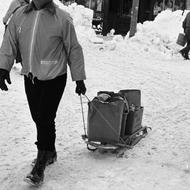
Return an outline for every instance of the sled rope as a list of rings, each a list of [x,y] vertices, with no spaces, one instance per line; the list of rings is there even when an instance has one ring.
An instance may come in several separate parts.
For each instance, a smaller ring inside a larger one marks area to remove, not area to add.
[[[118,135],[116,131],[112,126],[109,121],[105,118],[101,112],[92,104],[93,108],[97,111],[104,121],[105,121],[115,134],[116,135]],[[126,145],[126,143],[123,138],[119,137],[119,139],[120,139],[122,143]],[[90,101],[90,99],[85,95],[84,95],[88,101],[89,103]],[[83,116],[83,123],[84,121],[84,113],[82,110]],[[81,100],[81,105],[83,104],[82,101],[82,97]],[[84,126],[84,131],[85,129],[86,130],[85,125]],[[85,135],[86,135],[86,131],[85,131]],[[84,108],[83,107],[83,106],[80,107]]]
[[[82,96],[80,94],[80,98],[81,108],[82,114],[83,124],[85,137],[87,137],[86,130],[85,122],[84,117],[84,112],[83,107]]]

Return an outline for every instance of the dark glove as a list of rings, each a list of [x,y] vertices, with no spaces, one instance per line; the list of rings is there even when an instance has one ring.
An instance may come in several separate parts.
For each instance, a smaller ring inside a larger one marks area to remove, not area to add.
[[[10,75],[9,76],[9,71],[8,71],[4,69],[0,69],[0,89],[3,90],[7,91],[8,90],[7,85],[6,86],[5,80],[9,83],[7,84],[11,84]]]
[[[83,96],[86,92],[86,88],[83,80],[79,80],[81,81],[76,81],[76,87],[75,92],[79,95],[81,95],[82,92]]]

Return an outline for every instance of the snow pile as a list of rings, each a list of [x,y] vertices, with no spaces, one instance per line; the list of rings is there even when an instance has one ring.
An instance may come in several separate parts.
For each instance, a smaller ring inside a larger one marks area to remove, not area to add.
[[[70,14],[73,19],[74,25],[76,26],[80,25],[81,26],[86,26],[91,27],[92,23],[93,15],[93,10],[87,8],[81,5],[77,5],[77,3],[74,3],[68,6],[66,6],[63,4],[58,0],[54,0],[55,3],[62,9],[66,11]]]
[[[179,33],[183,32],[182,23],[188,11],[186,11],[182,16],[182,11],[178,10],[173,12],[170,10],[165,10],[160,13],[153,21],[146,21],[143,23],[137,23],[137,31],[133,37],[129,38],[129,31],[124,39],[119,35],[112,35],[109,41],[104,41],[99,50],[114,50],[119,52],[134,51],[140,54],[143,54],[159,56],[163,55],[164,58],[170,58],[175,56],[179,56],[178,52],[182,47],[176,44],[177,38]],[[108,37],[111,35],[108,33]]]
[[[170,10],[166,10],[157,15],[154,21],[145,21],[143,24],[139,23],[137,25],[137,31],[134,37],[130,38],[129,37],[129,32],[125,38],[127,45],[134,47],[135,46],[137,50],[138,48],[139,50],[139,46],[142,51],[155,53],[159,52],[167,56],[167,55],[170,56],[175,54],[181,47],[175,43],[180,32],[183,32],[182,23],[184,19],[187,12],[187,11],[182,16],[182,12],[183,11],[179,10],[173,12]]]
[[[79,40],[82,45],[82,46],[86,46],[89,42],[93,42],[100,41],[96,36],[94,29],[92,29],[93,10],[92,10],[81,5],[76,5],[78,4],[74,3],[68,6],[63,5],[59,0],[54,0],[57,5],[62,9],[69,13],[73,19],[73,21],[77,34]]]

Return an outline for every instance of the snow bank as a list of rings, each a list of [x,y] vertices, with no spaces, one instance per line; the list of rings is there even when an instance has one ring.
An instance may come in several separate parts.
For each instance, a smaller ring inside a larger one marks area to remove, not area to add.
[[[92,29],[93,10],[87,8],[81,5],[76,5],[78,4],[74,3],[68,6],[63,5],[59,0],[54,0],[55,3],[62,9],[69,13],[73,19],[73,21],[76,31],[78,38],[82,46],[87,46],[89,42],[93,42],[98,40],[95,33],[94,29]]]
[[[79,25],[91,27],[92,20],[93,16],[93,10],[87,8],[81,5],[76,5],[78,4],[74,3],[68,6],[66,6],[63,4],[58,0],[54,0],[55,3],[62,9],[66,11],[70,14],[73,19],[74,25],[77,26]]]
[[[184,19],[187,12],[187,10],[182,16],[182,12],[183,11],[179,10],[173,12],[170,10],[166,10],[157,15],[154,21],[146,21],[142,24],[138,23],[137,27],[137,31],[134,37],[130,38],[129,37],[129,32],[127,35],[125,39],[126,42],[129,46],[134,48],[134,45],[138,50],[140,49],[145,52],[157,53],[159,52],[167,56],[170,56],[176,54],[181,47],[175,43],[180,32],[183,32],[182,23]]]
[[[183,15],[181,9],[173,12],[170,10],[166,10],[157,15],[154,21],[146,21],[143,23],[137,23],[137,31],[134,37],[129,38],[129,33],[123,38],[119,35],[112,36],[110,41],[104,40],[102,45],[100,45],[100,50],[109,51],[118,50],[116,51],[124,52],[132,50],[136,52],[153,55],[163,56],[167,59],[175,56],[179,56],[178,52],[182,47],[176,44],[176,41],[179,33],[183,32],[182,23],[188,11],[185,11]],[[86,35],[84,32],[84,36],[89,36],[88,30]]]

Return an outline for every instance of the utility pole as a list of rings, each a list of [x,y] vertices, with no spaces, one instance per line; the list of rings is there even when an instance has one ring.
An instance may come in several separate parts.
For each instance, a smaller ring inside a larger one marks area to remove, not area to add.
[[[173,0],[173,4],[172,11],[175,11],[175,0]]]
[[[89,9],[91,9],[92,0],[89,0]]]
[[[163,0],[163,9],[161,10],[165,10],[165,0]]]
[[[130,30],[129,37],[131,37],[135,35],[136,31],[138,16],[139,4],[139,0],[133,0],[132,6],[131,17]]]

